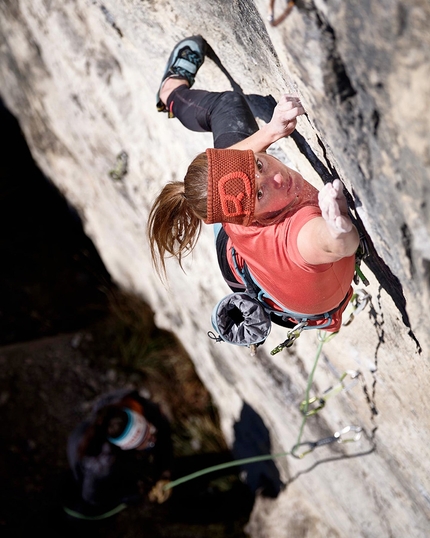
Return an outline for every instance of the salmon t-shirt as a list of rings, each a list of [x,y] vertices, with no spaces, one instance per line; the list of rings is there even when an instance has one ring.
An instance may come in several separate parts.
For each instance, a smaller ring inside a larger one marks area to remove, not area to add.
[[[302,206],[288,215],[282,222],[267,226],[253,226],[247,227],[229,224],[223,225],[229,238],[227,249],[227,257],[231,270],[236,274],[231,251],[232,245],[236,251],[236,259],[241,269],[245,260],[253,279],[282,307],[274,307],[280,310],[284,308],[296,313],[313,315],[328,312],[338,306],[345,298],[347,294],[352,295],[351,284],[355,268],[355,255],[347,257],[335,262],[321,265],[311,265],[304,260],[298,251],[297,240],[299,232],[305,223],[314,218],[322,216],[318,205]],[[335,331],[340,329],[342,312],[349,302],[345,301],[343,307],[333,315],[333,321],[326,330]],[[323,321],[312,324],[322,325]],[[311,203],[315,204],[315,198]]]

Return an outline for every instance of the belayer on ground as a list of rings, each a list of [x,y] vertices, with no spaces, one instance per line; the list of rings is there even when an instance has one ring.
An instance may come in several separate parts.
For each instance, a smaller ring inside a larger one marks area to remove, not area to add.
[[[256,491],[238,476],[240,471],[237,465],[212,477],[196,480],[181,489],[176,495],[168,485],[179,477],[215,464],[219,465],[232,461],[232,454],[228,451],[189,454],[175,457],[170,423],[158,404],[140,395],[137,390],[120,389],[100,396],[96,401],[88,417],[75,428],[68,438],[67,453],[70,470],[63,477],[59,492],[64,516],[80,536],[83,531],[90,532],[94,525],[103,525],[107,520],[112,526],[117,514],[129,507],[142,508],[147,501],[159,506],[163,516],[169,524],[189,522],[198,524],[240,520],[248,517],[254,502]]]
[[[99,517],[126,506],[138,503],[145,499],[155,502],[164,502],[169,496],[162,487],[170,480],[173,456],[170,427],[169,423],[157,404],[139,395],[138,391],[120,390],[101,396],[96,402],[89,417],[77,426],[68,439],[67,452],[71,473],[70,479],[64,489],[65,510],[72,515],[86,518]]]

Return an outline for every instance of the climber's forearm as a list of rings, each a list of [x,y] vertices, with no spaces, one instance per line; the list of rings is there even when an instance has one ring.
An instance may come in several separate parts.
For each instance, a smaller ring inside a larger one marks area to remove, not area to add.
[[[258,131],[244,140],[232,146],[231,149],[247,150],[251,150],[256,153],[265,151],[270,145],[284,137],[289,136],[294,130],[296,126],[298,116],[304,114],[304,110],[298,97],[291,95],[283,95],[274,110],[273,115],[269,123],[265,125]]]
[[[301,255],[308,264],[317,265],[328,263],[332,263],[346,257],[354,255],[359,245],[359,236],[357,230],[350,220],[348,216],[342,216],[343,221],[342,225],[343,229],[347,231],[336,230],[321,217],[317,217],[307,222],[300,231],[298,237],[298,249]]]
[[[255,153],[262,152],[266,151],[269,146],[280,138],[277,133],[276,133],[270,128],[270,124],[266,124],[260,129],[252,135],[241,141],[230,147],[230,149],[245,150],[251,150]]]

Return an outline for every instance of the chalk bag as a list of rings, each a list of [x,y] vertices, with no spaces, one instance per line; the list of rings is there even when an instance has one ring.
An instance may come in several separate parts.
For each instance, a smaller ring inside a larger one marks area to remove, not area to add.
[[[217,304],[213,310],[211,318],[212,326],[218,333],[223,341],[240,346],[258,345],[264,343],[271,330],[271,322],[270,317],[260,302],[245,293],[234,293],[225,297]]]

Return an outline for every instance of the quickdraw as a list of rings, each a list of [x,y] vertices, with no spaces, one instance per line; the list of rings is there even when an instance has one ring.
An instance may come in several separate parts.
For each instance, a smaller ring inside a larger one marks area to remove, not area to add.
[[[167,490],[206,474],[222,470],[240,465],[247,465],[253,463],[281,458],[289,456],[293,456],[297,459],[301,459],[307,454],[311,452],[318,447],[327,445],[335,442],[340,443],[354,442],[359,440],[361,436],[362,428],[355,426],[347,426],[336,432],[332,436],[313,442],[305,442],[296,444],[293,448],[291,452],[285,452],[274,454],[269,454],[230,461],[225,463],[206,468],[169,482],[163,486],[163,490]],[[296,455],[297,450],[306,445],[309,449],[304,451]],[[351,433],[355,435],[347,437],[345,436]]]
[[[292,346],[297,338],[298,338],[303,330],[304,330],[308,323],[305,321],[299,323],[294,327],[288,331],[286,340],[280,344],[270,351],[270,354],[273,355],[277,354],[285,348],[288,348]]]
[[[345,387],[344,380],[348,375],[352,380],[356,380],[361,374],[359,371],[347,370],[341,376],[337,384],[325,390],[322,395],[313,397],[308,400],[303,400],[299,407],[301,413],[307,417],[314,415],[324,408],[327,400],[331,397],[336,395],[344,390],[348,390],[355,382],[351,383]]]
[[[342,326],[348,326],[355,318],[367,305],[371,299],[371,295],[362,289],[355,289],[350,301],[349,309],[352,310],[349,314],[348,318],[343,322]],[[346,314],[349,312],[347,310]]]
[[[324,438],[314,442],[309,442],[309,441],[296,444],[291,451],[292,456],[298,459],[302,459],[306,455],[313,451],[316,448],[330,444],[335,442],[340,443],[354,442],[358,441],[361,437],[362,432],[362,428],[357,426],[347,426],[339,431],[335,432],[332,436]],[[299,454],[295,454],[300,447],[308,447],[308,449],[303,451]],[[346,437],[346,435],[352,433],[352,436]]]

